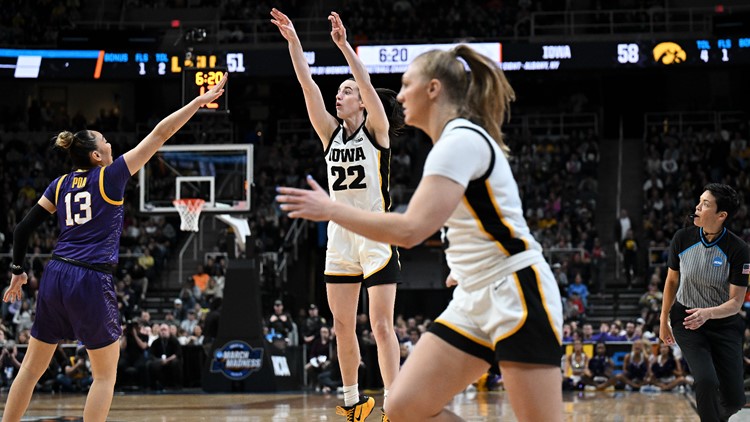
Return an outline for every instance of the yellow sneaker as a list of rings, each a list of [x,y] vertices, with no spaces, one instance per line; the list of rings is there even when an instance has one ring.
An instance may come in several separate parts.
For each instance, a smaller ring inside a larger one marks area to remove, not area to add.
[[[381,422],[390,422],[390,420],[389,419],[385,413],[383,408],[381,408]]]
[[[337,406],[336,411],[337,415],[345,416],[347,422],[363,422],[372,411],[374,407],[375,402],[373,398],[362,395],[358,403],[352,406]]]
[[[489,374],[485,373],[476,381],[476,385],[477,391],[487,391],[489,390],[488,386],[488,382]]]

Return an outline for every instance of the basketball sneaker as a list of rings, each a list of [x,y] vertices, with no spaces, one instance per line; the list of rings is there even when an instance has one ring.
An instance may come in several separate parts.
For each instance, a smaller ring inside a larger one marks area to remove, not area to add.
[[[389,419],[385,413],[383,408],[381,408],[381,422],[390,422],[390,420]]]
[[[363,422],[372,411],[374,407],[375,402],[373,398],[363,395],[362,395],[359,402],[352,406],[337,406],[336,411],[337,415],[345,416],[347,422]]]

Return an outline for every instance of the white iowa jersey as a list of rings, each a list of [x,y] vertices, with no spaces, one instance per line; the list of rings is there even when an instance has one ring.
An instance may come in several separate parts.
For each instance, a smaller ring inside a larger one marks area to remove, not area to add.
[[[453,276],[463,288],[479,287],[531,265],[543,263],[542,249],[531,234],[524,217],[520,196],[508,160],[497,144],[483,128],[465,119],[460,118],[450,121],[428,155],[423,176],[440,175],[455,181],[466,188],[464,196],[446,223],[448,246],[446,257]]]
[[[390,149],[379,146],[372,135],[367,132],[364,121],[361,126],[351,134],[348,138],[344,138],[344,129],[341,124],[333,133],[325,154],[327,166],[327,175],[330,195],[333,200],[342,202],[364,210],[384,212],[390,209],[389,181],[390,163]]]

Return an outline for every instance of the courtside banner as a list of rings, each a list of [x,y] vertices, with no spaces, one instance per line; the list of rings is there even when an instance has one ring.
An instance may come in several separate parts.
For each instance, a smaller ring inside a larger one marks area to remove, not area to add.
[[[262,368],[264,350],[261,348],[254,348],[242,341],[231,341],[214,351],[211,363],[211,372],[221,372],[226,377],[232,380],[241,380],[258,371]]]

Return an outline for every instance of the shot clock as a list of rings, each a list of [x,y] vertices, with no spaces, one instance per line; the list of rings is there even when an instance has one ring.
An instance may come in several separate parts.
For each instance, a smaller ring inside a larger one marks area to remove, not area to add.
[[[227,73],[227,69],[223,68],[184,68],[182,73],[183,77],[183,104],[186,104],[196,97],[206,92],[219,83]],[[205,112],[228,113],[227,99],[228,95],[228,84],[224,87],[225,93],[213,102],[201,106],[198,112]]]

